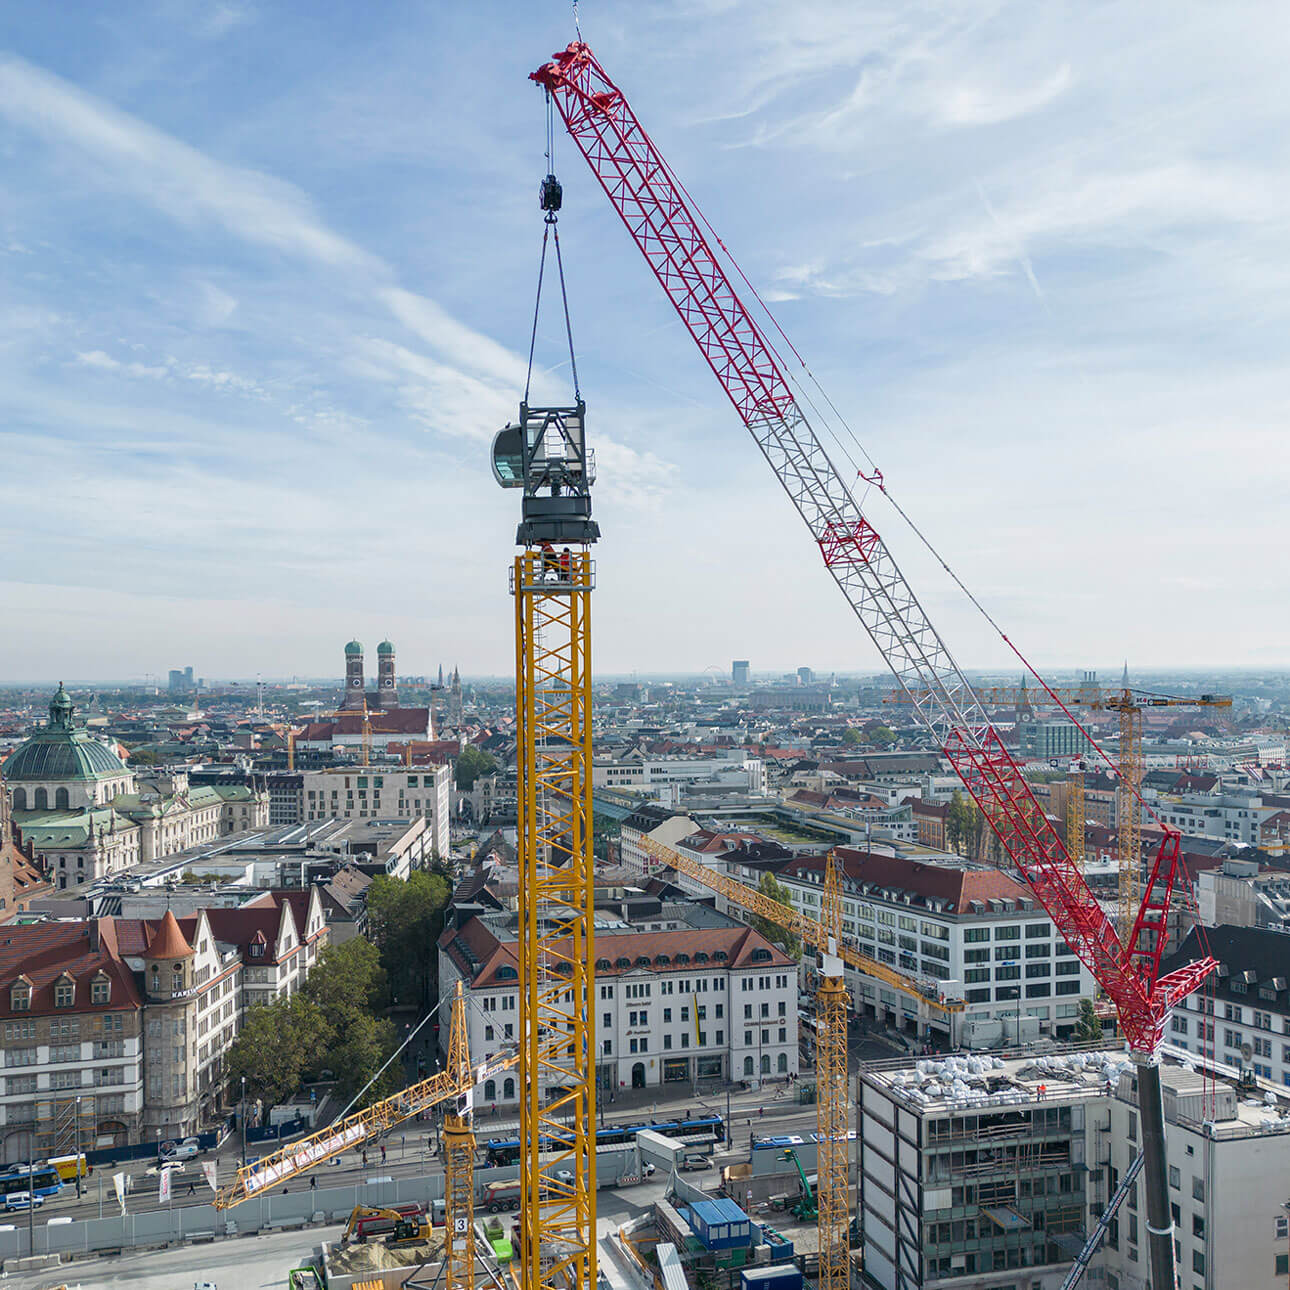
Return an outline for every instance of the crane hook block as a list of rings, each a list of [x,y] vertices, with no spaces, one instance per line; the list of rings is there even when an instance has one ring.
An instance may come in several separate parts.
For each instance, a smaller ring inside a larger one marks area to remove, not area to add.
[[[543,211],[554,212],[561,210],[562,200],[562,186],[553,174],[548,174],[542,182],[540,190],[540,206]]]

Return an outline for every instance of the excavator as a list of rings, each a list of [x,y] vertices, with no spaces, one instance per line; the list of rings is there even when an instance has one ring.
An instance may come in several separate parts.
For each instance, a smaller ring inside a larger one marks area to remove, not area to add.
[[[801,1183],[802,1191],[801,1195],[792,1207],[792,1213],[800,1220],[808,1222],[817,1220],[818,1214],[816,1194],[796,1152],[792,1147],[784,1150],[784,1159],[791,1159],[796,1166]]]
[[[342,1245],[348,1245],[356,1236],[360,1244],[370,1238],[385,1236],[387,1245],[395,1246],[426,1241],[431,1237],[432,1225],[430,1217],[417,1206],[386,1208],[355,1205],[341,1238]],[[368,1219],[381,1221],[369,1224],[363,1222]]]

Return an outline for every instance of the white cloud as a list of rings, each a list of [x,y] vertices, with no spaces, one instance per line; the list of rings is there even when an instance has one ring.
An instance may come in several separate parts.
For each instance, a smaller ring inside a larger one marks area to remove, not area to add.
[[[103,183],[120,186],[180,219],[191,222],[215,222],[242,239],[290,255],[367,272],[384,272],[381,262],[327,227],[315,214],[309,201],[297,188],[267,175],[222,163],[79,90],[58,77],[10,54],[0,60],[0,116],[53,142],[72,144],[108,165],[95,171]]]

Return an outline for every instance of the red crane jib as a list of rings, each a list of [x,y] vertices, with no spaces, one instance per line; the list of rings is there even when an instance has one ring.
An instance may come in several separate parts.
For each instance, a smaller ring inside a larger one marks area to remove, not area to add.
[[[1208,957],[1157,980],[1166,934],[1166,917],[1180,862],[1177,832],[1166,830],[1128,946],[1124,945],[969,687],[902,578],[878,532],[864,516],[814,434],[793,436],[809,426],[770,344],[735,290],[704,229],[689,198],[622,95],[584,42],[573,42],[530,76],[548,93],[572,137],[715,375],[810,528],[827,565],[903,686],[924,666],[931,671],[921,682],[944,699],[934,721],[921,706],[920,715],[936,733],[942,748],[1004,848],[1062,934],[1117,1007],[1123,1033],[1134,1051],[1153,1052],[1161,1042],[1169,1010],[1218,966]],[[874,615],[886,615],[890,623],[874,628]]]

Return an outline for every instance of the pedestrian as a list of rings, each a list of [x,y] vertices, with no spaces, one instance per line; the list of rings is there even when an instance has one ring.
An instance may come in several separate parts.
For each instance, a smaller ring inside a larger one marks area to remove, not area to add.
[[[759,1106],[759,1111],[758,1113],[760,1118],[764,1116],[764,1106]]]
[[[310,1181],[310,1187],[311,1191],[316,1191],[317,1187],[317,1180],[316,1176],[311,1176]]]
[[[386,1147],[383,1143],[380,1148],[381,1160],[383,1165],[386,1163],[387,1155]]]
[[[190,1180],[188,1184],[188,1194],[192,1196],[195,1192],[195,1186],[194,1182]]]
[[[366,1168],[368,1163],[368,1158],[366,1149],[361,1150],[361,1162],[363,1167]]]

